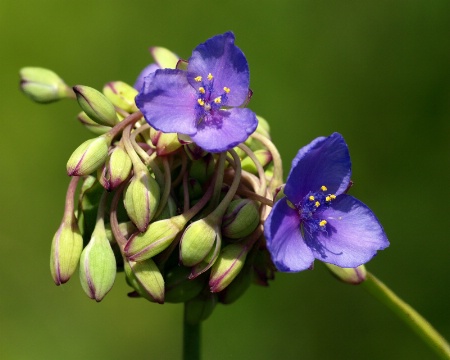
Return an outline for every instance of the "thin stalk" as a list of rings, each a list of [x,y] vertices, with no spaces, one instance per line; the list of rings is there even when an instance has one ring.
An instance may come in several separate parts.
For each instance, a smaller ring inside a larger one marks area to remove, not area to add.
[[[187,320],[188,305],[184,304],[183,334],[183,360],[200,360],[201,334],[201,323],[194,324],[190,324]]]

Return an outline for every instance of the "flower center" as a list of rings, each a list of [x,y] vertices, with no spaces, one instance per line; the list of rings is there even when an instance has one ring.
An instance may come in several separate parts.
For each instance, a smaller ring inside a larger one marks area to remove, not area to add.
[[[327,193],[327,187],[323,185],[320,189],[320,191],[312,192],[310,191],[296,207],[300,216],[301,229],[312,235],[318,231],[327,233],[327,221],[320,216],[323,211],[329,207],[331,203],[336,197],[336,195]]]
[[[213,95],[214,92],[217,95],[218,91],[214,91],[214,76],[209,72],[205,82],[202,76],[198,76],[193,79],[200,85],[197,89],[197,93],[198,97],[197,102],[197,106],[199,111],[199,115],[200,123],[204,117],[210,113],[220,109],[220,108],[225,105],[228,99],[226,95],[230,93],[231,89],[225,86],[222,90],[219,96],[214,96]]]

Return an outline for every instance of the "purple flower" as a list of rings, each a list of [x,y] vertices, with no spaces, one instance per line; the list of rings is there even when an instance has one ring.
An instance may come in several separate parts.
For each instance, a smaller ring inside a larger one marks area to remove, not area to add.
[[[286,197],[276,202],[265,223],[265,235],[269,251],[276,266],[280,271],[295,272],[312,268],[315,258],[341,267],[354,268],[369,261],[377,252],[390,245],[381,225],[372,211],[360,201],[344,193],[350,184],[351,170],[351,163],[347,145],[340,134],[335,133],[328,137],[319,137],[300,150],[294,160],[284,190]]]
[[[248,64],[244,55],[240,49],[234,45],[234,35],[230,32],[213,37],[195,48],[188,62],[187,71],[176,69],[159,69],[145,78],[142,90],[136,98],[136,103],[150,125],[159,131],[171,133],[175,132],[190,136],[193,141],[205,150],[212,152],[223,152],[246,140],[257,127],[257,120],[255,115],[251,110],[238,107],[247,102],[249,91],[249,73]]]

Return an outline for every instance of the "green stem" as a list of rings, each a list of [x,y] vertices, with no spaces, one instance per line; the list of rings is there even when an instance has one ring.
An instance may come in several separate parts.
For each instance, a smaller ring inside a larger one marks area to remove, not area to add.
[[[199,360],[200,358],[201,329],[201,322],[194,324],[190,324],[187,320],[187,314],[188,308],[186,304],[184,304],[183,334],[183,360]]]
[[[450,359],[450,346],[447,342],[434,328],[431,324],[409,305],[402,300],[395,294],[383,283],[372,274],[367,271],[367,278],[362,284],[367,290],[390,308],[407,324],[434,350],[439,354],[442,359]]]

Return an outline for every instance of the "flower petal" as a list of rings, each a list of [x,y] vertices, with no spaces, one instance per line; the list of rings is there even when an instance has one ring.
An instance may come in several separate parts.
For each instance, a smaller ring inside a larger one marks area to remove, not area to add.
[[[160,68],[157,64],[153,63],[151,63],[142,70],[137,79],[134,85],[134,88],[139,91],[141,90],[144,84],[144,79],[152,73],[159,69]]]
[[[322,261],[342,267],[353,268],[363,264],[367,262],[376,255],[377,251],[388,247],[389,243],[382,227],[375,215],[366,205],[349,195],[342,194],[332,202],[330,207],[322,212],[320,216],[327,221],[326,229],[328,234],[321,232],[316,233],[316,239],[307,238],[306,242],[313,252],[316,258]]]
[[[309,191],[319,191],[321,186],[326,185],[328,193],[339,194],[346,190],[350,180],[351,174],[351,163],[348,148],[342,136],[338,133],[334,133],[328,137],[320,137],[314,140],[309,144],[300,149],[293,161],[290,173],[289,173],[284,191],[290,201],[297,204],[307,195]]]
[[[299,216],[296,210],[291,208],[287,203],[286,197],[276,202],[265,223],[264,230],[268,248],[271,255],[272,259],[278,270],[285,272],[296,272],[305,270],[311,267],[314,260],[313,254],[309,248],[305,243],[300,232],[300,221]]]
[[[193,87],[197,87],[198,83],[193,79],[198,76],[203,77],[203,82],[207,82],[208,74],[213,74],[213,89],[212,98],[223,95],[225,86],[231,90],[227,95],[226,106],[240,106],[247,100],[249,84],[249,70],[247,61],[244,54],[238,47],[234,45],[234,35],[231,31],[220,35],[214,36],[196,47],[193,52],[188,64],[188,77],[189,81]]]
[[[245,141],[251,133],[255,131],[258,123],[255,115],[251,110],[244,108],[231,108],[233,109],[221,110],[212,112],[204,117],[201,123],[197,124],[197,133],[191,136],[192,140],[199,146],[205,150],[216,153],[228,150]]]
[[[142,112],[145,118],[150,125],[156,129],[168,133],[180,133],[188,135],[192,135],[196,133],[196,123],[197,119],[196,104],[197,99],[195,91],[187,80],[186,72],[179,70],[166,69],[162,70],[160,69],[145,78],[144,85],[141,91],[136,97],[136,105]]]

